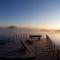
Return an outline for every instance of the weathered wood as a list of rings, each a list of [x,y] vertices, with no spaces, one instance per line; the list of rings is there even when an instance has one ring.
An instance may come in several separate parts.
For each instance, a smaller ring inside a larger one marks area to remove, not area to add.
[[[52,42],[48,35],[46,35],[47,40],[49,44],[51,47],[52,59],[53,60],[60,60],[59,55],[60,57],[60,51],[56,45],[54,45],[56,44]]]
[[[57,49],[57,53],[56,57],[57,55],[57,60],[60,60],[59,57],[60,56],[59,53],[59,49]]]
[[[33,54],[30,48],[29,48],[27,44],[25,44],[25,42],[21,40],[22,45],[23,45],[25,50],[27,53],[25,56],[25,57],[29,58],[27,57],[33,58],[34,57],[35,58],[34,52]],[[23,57],[24,59],[24,55]],[[28,56],[28,55],[29,55],[30,56]],[[27,56],[26,56],[26,55],[27,55]]]
[[[40,40],[42,36],[40,35],[30,35],[29,37],[31,38],[29,39],[37,39],[34,41],[39,40]],[[31,41],[33,40],[29,40]]]
[[[32,35],[28,36],[32,39],[35,38],[39,38],[43,36],[40,35]]]

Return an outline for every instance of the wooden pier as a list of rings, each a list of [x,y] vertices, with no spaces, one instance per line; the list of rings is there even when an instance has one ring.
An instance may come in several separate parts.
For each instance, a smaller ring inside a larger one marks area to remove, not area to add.
[[[51,48],[51,60],[60,60],[60,51],[58,47],[57,47],[55,43],[52,42],[48,35],[46,35],[46,37],[48,41]]]
[[[5,52],[3,53],[4,54],[4,53],[8,53],[5,56],[3,56],[4,58],[8,58],[8,59],[11,58],[11,59],[18,59],[19,58],[19,59],[28,59],[29,60],[30,59],[30,60],[60,60],[60,57],[59,56],[60,56],[60,52],[59,50],[56,46],[51,40],[48,35],[46,35],[46,38],[40,38],[41,36],[39,35],[39,36],[34,35],[34,36],[30,36],[30,37],[33,37],[35,39],[35,37],[39,38],[40,40],[37,39],[36,41],[34,40],[32,41],[32,39],[30,39],[32,43],[33,42],[32,44],[29,44],[27,43],[27,39],[29,40],[28,38],[27,35],[24,34],[24,35],[21,34],[21,35],[14,35],[15,36],[9,37],[7,38],[7,41],[9,39],[10,42],[12,43],[8,43],[8,44],[6,44],[6,46],[3,49],[0,49],[0,51],[2,51]],[[21,49],[23,54],[21,54]],[[0,52],[0,55],[1,55],[1,52]],[[13,42],[11,42],[12,40]],[[21,47],[21,45],[23,46]],[[24,47],[22,48],[22,47]],[[1,56],[0,56],[1,57]]]

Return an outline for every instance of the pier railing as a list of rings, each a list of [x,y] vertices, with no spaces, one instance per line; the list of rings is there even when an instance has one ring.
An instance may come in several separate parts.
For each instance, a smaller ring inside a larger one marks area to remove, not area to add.
[[[57,47],[55,43],[53,43],[48,35],[46,35],[46,38],[48,42],[49,47],[50,45],[51,53],[51,60],[60,60],[60,57],[59,59],[60,55],[60,51],[58,47]]]

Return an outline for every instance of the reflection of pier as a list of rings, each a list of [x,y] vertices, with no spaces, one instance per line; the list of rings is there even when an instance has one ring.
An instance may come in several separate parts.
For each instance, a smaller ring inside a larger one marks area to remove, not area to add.
[[[48,35],[46,35],[46,38],[44,38],[43,36],[41,37],[41,35],[29,35],[29,37],[27,37],[27,35],[24,34],[24,35],[21,34],[21,35],[16,35],[16,36],[15,35],[7,38],[7,40],[9,40],[11,43],[8,42],[8,44],[6,44],[6,46],[5,45],[3,49],[0,49],[0,51],[4,51],[4,53],[8,53],[4,56],[5,58],[11,58],[11,59],[13,58],[14,60],[15,58],[19,58],[19,59],[28,59],[29,60],[29,59],[34,59],[34,60],[59,60],[60,59],[59,57],[59,50],[56,46],[51,40]],[[27,39],[28,41],[31,41],[29,42],[30,44],[27,43]],[[30,42],[34,42],[31,44]],[[42,37],[43,37],[43,38]],[[12,42],[13,41],[13,42]],[[0,53],[1,53],[1,52]],[[0,54],[1,55],[1,54]]]

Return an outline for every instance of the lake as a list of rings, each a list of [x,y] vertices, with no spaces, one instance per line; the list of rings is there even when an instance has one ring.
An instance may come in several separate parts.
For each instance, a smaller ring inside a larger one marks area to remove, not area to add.
[[[21,37],[23,37],[20,35],[24,35],[22,36],[25,37],[27,36],[27,37],[31,34],[40,34],[44,36],[45,37],[47,33],[50,38],[51,38],[52,42],[54,42],[56,45],[60,46],[60,34],[59,33],[51,32],[45,32],[32,30],[30,29],[31,30],[27,29],[18,29],[20,28],[14,29],[2,28],[0,28],[0,42],[1,44],[1,39],[4,41],[9,39],[7,38],[10,37],[14,37],[15,39],[16,40],[15,36],[16,38],[16,35],[18,40],[20,36]],[[5,39],[6,40],[4,40],[4,39]]]

